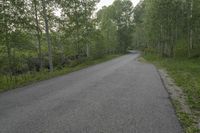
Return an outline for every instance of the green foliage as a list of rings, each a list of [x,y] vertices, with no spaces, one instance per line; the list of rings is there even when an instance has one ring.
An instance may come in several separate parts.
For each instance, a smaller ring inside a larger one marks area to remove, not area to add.
[[[105,46],[105,50],[109,52],[110,53],[117,51],[120,52],[125,53],[130,45],[132,44],[132,40],[133,22],[133,11],[132,2],[128,0],[115,0],[113,4],[111,6],[107,7],[105,7],[97,13],[97,20],[99,24],[100,25],[98,25],[101,31],[102,36],[104,41]]]
[[[100,0],[58,0],[60,1],[52,0],[40,0],[42,1],[34,0],[25,1],[23,0],[3,0],[0,4],[0,74],[0,90],[4,90],[12,88],[31,82],[44,79],[70,71],[81,68],[80,64],[87,64],[91,58],[93,63],[95,59],[97,59],[125,52],[131,43],[131,38],[133,14],[132,9],[133,11],[132,3],[128,0],[116,0],[110,7],[105,7],[97,13],[96,18],[94,14],[96,5]],[[59,12],[61,16],[56,16],[55,12]],[[52,72],[54,68],[56,70]]]
[[[167,57],[173,57],[177,55],[177,48],[183,48],[183,46],[176,47],[181,40],[184,46],[183,50],[185,55],[189,57],[197,57],[200,55],[199,48],[200,50],[199,40],[198,36],[200,32],[199,23],[200,19],[199,18],[200,10],[198,10],[200,7],[200,2],[196,0],[185,0],[187,1],[179,0],[153,0],[149,1],[145,0],[139,3],[134,10],[135,15],[134,16],[134,21],[136,29],[133,34],[134,41],[133,46],[137,48],[153,48],[159,55]]]

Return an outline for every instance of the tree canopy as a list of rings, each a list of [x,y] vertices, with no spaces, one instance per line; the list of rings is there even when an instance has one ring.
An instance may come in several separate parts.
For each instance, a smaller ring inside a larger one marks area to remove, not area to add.
[[[64,0],[40,0],[42,1],[34,0],[19,0],[15,1],[11,0],[3,0],[0,4],[0,21],[1,19],[0,28],[0,53],[1,51],[0,60],[1,63],[0,70],[3,75],[9,75],[11,76],[34,71],[42,71],[46,69],[50,71],[68,65],[73,61],[77,61],[84,58],[98,58],[108,54],[121,53],[125,53],[127,48],[131,45],[132,38],[131,34],[133,27],[133,9],[132,2],[128,0],[115,0],[113,4],[100,10],[95,14],[96,10],[96,6],[99,0],[72,0],[68,1]],[[56,16],[55,12],[59,12],[61,16]]]

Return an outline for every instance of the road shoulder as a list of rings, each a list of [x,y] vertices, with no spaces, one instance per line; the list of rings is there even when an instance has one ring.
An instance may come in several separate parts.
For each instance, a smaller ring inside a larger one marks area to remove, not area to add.
[[[199,133],[200,131],[200,122],[193,111],[190,109],[189,104],[188,104],[186,99],[187,99],[184,93],[182,88],[178,87],[173,79],[171,78],[166,70],[162,68],[157,69],[164,86],[169,94],[170,98],[171,101],[175,109],[176,113],[177,116],[182,126],[186,133]],[[144,59],[144,58],[141,57],[137,60],[143,63],[150,63]]]

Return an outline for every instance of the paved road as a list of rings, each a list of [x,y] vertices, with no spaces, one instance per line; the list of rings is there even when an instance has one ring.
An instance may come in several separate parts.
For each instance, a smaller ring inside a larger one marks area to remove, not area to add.
[[[0,94],[0,133],[182,133],[182,130],[173,109],[169,99],[168,94],[164,88],[157,72],[153,65],[141,63],[135,60],[139,54],[129,54],[107,62],[97,65],[63,76],[45,81],[43,81],[33,85]]]

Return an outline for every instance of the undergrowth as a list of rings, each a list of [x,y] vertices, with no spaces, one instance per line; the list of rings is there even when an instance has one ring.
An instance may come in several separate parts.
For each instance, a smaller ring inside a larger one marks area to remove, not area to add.
[[[78,62],[74,62],[69,65],[62,68],[58,68],[53,71],[54,72],[49,72],[48,70],[44,70],[39,72],[30,72],[28,73],[15,76],[12,76],[0,75],[0,92],[6,91],[12,89],[16,89],[14,88],[20,87],[37,82],[43,80],[49,79],[54,77],[62,75],[79,70],[87,67],[93,65],[115,58],[121,55],[108,55],[98,59],[86,59]]]

